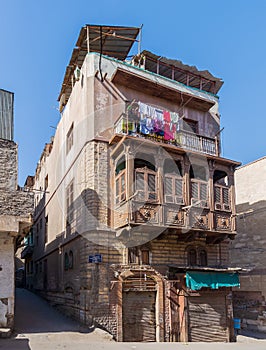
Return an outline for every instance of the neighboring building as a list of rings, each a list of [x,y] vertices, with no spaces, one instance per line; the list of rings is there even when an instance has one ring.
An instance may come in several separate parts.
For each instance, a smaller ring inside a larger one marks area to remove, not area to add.
[[[4,90],[0,90],[0,337],[10,333],[10,329],[12,329],[14,320],[14,287],[15,275],[14,252],[18,241],[21,240],[21,235],[26,235],[31,224],[31,215],[33,211],[33,195],[29,192],[18,189],[17,182],[17,146],[13,139],[13,102],[14,98],[13,93]]]
[[[33,236],[34,251],[30,257],[32,263],[26,283],[65,312],[86,324],[96,323],[110,332],[119,341],[230,341],[234,339],[232,316],[232,286],[238,286],[238,273],[228,266],[228,242],[235,237],[234,169],[240,163],[220,157],[220,120],[217,94],[223,82],[209,73],[144,51],[128,61],[126,59],[133,44],[138,38],[139,28],[97,26],[89,25],[82,28],[65,75],[59,98],[61,117],[54,138],[45,147],[36,170],[34,185],[36,191]]]
[[[241,289],[234,291],[234,308],[235,316],[241,319],[242,328],[266,332],[266,307],[265,303],[266,293],[266,156],[260,159],[245,165],[237,169],[235,174],[236,190],[236,199],[238,238],[232,243],[231,252],[231,262],[249,271],[240,275]]]

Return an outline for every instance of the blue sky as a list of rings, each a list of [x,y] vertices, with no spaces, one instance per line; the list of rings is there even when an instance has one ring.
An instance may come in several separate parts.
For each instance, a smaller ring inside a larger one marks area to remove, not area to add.
[[[37,1],[33,0],[10,0],[1,2],[0,20],[1,44],[0,67],[0,88],[15,92],[15,140],[19,146],[19,184],[23,185],[25,179],[28,174],[34,174],[35,168],[45,143],[49,141],[60,118],[57,100],[64,74],[81,27],[86,24],[98,24],[139,26],[143,23],[142,47],[159,55],[178,59],[187,64],[195,65],[199,69],[207,69],[214,75],[223,79],[225,83],[219,93],[220,101],[221,124],[224,129],[222,136],[224,157],[247,163],[265,155],[266,135],[265,101],[266,63],[266,0],[225,0],[221,1],[205,0],[126,1],[114,0],[87,1],[83,0],[70,1],[56,0]]]

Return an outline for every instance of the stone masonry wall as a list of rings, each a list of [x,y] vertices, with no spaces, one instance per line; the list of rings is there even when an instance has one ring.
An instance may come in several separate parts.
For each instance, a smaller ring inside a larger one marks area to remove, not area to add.
[[[17,145],[12,141],[11,141],[0,139],[0,179],[1,179],[0,184],[0,190],[11,191],[12,191],[16,190],[17,182]]]
[[[25,216],[31,214],[33,210],[33,192],[26,192],[17,190],[17,145],[12,141],[0,139],[0,195],[0,215],[21,216]]]

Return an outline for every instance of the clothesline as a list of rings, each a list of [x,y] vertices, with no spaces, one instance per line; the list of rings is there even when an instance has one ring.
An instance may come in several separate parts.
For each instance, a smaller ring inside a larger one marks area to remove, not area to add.
[[[179,114],[175,112],[172,112],[153,107],[147,104],[140,102],[134,102],[138,105],[133,108],[133,104],[130,105],[128,109],[129,116],[133,116],[133,118],[129,118],[126,125],[123,126],[127,127],[128,132],[132,134],[136,133],[140,133],[144,135],[148,135],[161,136],[164,140],[169,141],[176,140],[177,136],[176,134],[179,129]]]

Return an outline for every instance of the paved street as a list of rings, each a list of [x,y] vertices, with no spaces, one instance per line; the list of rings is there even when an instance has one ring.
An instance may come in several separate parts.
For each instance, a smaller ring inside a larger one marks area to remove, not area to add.
[[[224,349],[235,350],[266,349],[266,336],[259,334],[248,334],[249,336],[238,335],[238,343],[162,343],[117,343],[113,341],[109,335],[100,329],[92,330],[80,326],[76,323],[55,310],[49,304],[39,297],[32,293],[23,289],[17,289],[17,295],[16,306],[15,329],[16,333],[12,339],[0,339],[0,350],[74,350],[102,350],[106,349],[131,350],[159,350],[164,349],[187,350],[194,349],[203,350]]]

